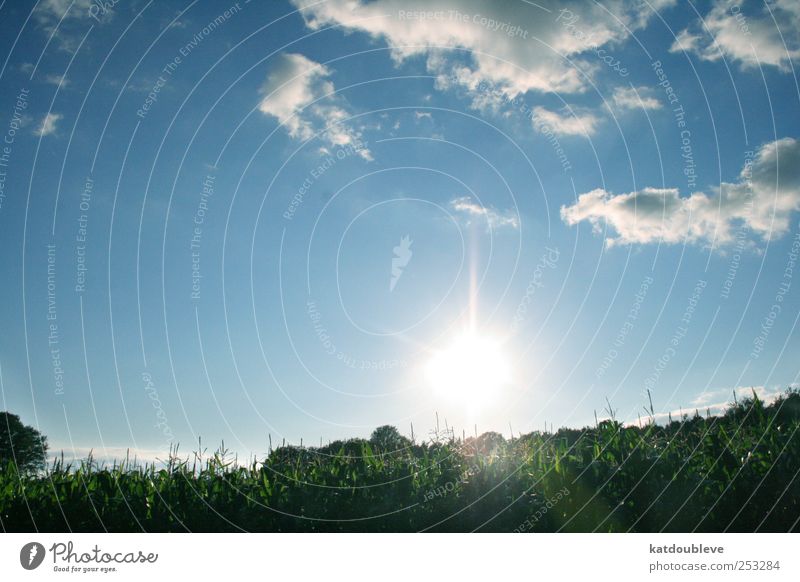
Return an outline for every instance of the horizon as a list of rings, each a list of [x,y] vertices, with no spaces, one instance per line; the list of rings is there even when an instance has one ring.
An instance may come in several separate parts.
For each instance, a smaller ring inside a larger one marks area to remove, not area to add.
[[[800,91],[793,64],[799,49],[800,11],[789,3],[742,3],[738,18],[724,2],[700,2],[696,13],[683,12],[673,0],[622,1],[606,7],[552,1],[496,5],[474,0],[445,0],[430,11],[422,0],[234,2],[176,8],[152,3],[75,1],[66,8],[59,2],[1,5],[0,35],[7,57],[0,70],[0,227],[3,327],[0,343],[0,405],[47,435],[53,449],[154,452],[203,437],[249,456],[268,438],[295,443],[365,438],[379,425],[427,436],[436,416],[462,431],[530,433],[546,423],[568,427],[592,426],[609,401],[626,424],[652,402],[656,421],[684,408],[723,413],[731,395],[755,391],[766,403],[799,384],[800,300],[793,277],[800,254]]]
[[[596,423],[611,421],[619,422],[621,426],[644,428],[649,424],[666,426],[674,422],[683,422],[699,416],[704,418],[723,417],[734,406],[756,398],[766,406],[770,406],[781,397],[798,390],[800,386],[788,386],[783,391],[765,392],[762,387],[737,390],[728,402],[685,409],[681,407],[670,412],[653,414],[643,407],[635,420],[620,420],[610,414],[606,407],[599,416],[595,410]],[[97,456],[95,446],[79,449],[72,448],[67,456],[63,448],[57,450],[49,445],[46,464],[51,467],[54,462],[61,461],[71,464],[91,460],[101,467],[117,464],[123,460],[132,459],[134,466],[140,463],[158,463],[167,464],[172,457],[190,459],[201,451],[193,449],[180,452],[181,442],[170,443],[167,451],[152,450],[146,451],[129,448],[104,449],[101,456]],[[513,433],[513,426],[508,425],[508,434],[502,431],[482,431],[475,425],[471,434],[467,433],[465,427],[460,430],[448,425],[444,416],[445,429],[436,430],[435,426],[423,435],[396,427],[400,435],[419,445],[433,445],[443,438],[447,441],[462,442],[488,434],[499,434],[509,442],[523,437],[537,434],[555,436],[561,431],[591,430],[598,425],[568,426],[556,426],[545,421],[543,429],[534,429],[524,433]],[[302,437],[299,444],[283,441],[279,444],[271,442],[271,434],[267,434],[267,450],[260,453],[252,450],[248,452],[228,448],[222,441],[216,448],[202,447],[205,456],[220,451],[226,451],[226,457],[247,458],[247,464],[233,463],[239,466],[247,466],[261,457],[266,459],[272,451],[282,447],[313,451],[330,446],[334,443],[369,439],[370,435],[331,440],[318,445],[306,439],[305,445]],[[201,434],[197,446],[203,445]]]

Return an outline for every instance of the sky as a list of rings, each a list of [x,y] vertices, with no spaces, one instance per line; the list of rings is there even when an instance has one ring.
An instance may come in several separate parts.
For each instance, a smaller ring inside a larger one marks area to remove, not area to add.
[[[677,3],[671,0],[611,0],[600,2],[437,0],[303,0],[231,3],[49,0],[0,3],[0,305],[0,405],[48,435],[52,449],[68,455],[162,457],[172,442],[187,450],[224,443],[244,456],[264,454],[269,441],[311,445],[368,434],[385,423],[419,439],[447,423],[458,435],[495,430],[508,436],[551,426],[581,427],[608,416],[635,423],[651,400],[656,421],[686,412],[720,413],[731,399],[753,391],[768,400],[798,382],[800,210],[800,91],[794,65],[800,54],[800,4],[792,0]],[[435,386],[429,370],[464,337],[481,338],[442,372],[454,387]]]

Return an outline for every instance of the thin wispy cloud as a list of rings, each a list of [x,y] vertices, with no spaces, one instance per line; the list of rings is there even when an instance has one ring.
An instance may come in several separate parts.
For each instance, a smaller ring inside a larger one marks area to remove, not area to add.
[[[519,217],[512,211],[500,211],[478,203],[468,196],[453,199],[450,203],[450,207],[465,218],[467,224],[471,224],[473,220],[485,222],[487,228],[493,229],[506,228],[519,229]]]
[[[34,79],[42,82],[54,85],[66,86],[70,81],[65,76],[51,73],[42,73],[41,69],[38,71],[39,75]],[[19,66],[20,71],[27,75],[32,75],[36,72],[34,63],[26,62]]]
[[[68,85],[70,82],[65,76],[61,75],[49,74],[45,74],[41,80],[45,83],[62,87]]]
[[[52,37],[52,41],[55,47],[68,52],[74,52],[79,46],[81,39],[91,26],[111,19],[114,9],[110,7],[110,3],[102,3],[95,0],[41,0],[36,5],[33,12],[33,18],[38,26],[48,37]]]
[[[754,394],[766,405],[774,403],[781,395],[785,393],[785,389],[780,387],[770,388],[761,385],[757,386],[741,386],[734,388],[725,388],[699,393],[691,402],[692,412],[696,409],[715,415],[723,414],[736,403],[752,398]],[[680,419],[681,409],[668,413],[660,413],[655,415],[657,419],[665,418],[670,415],[675,419]],[[690,412],[683,409],[684,414]]]
[[[39,20],[48,22],[57,21],[64,19],[86,19],[90,18],[89,10],[94,5],[94,0],[40,0],[37,4],[34,13],[35,18]]]
[[[56,131],[58,122],[63,118],[63,114],[53,113],[47,113],[35,130],[35,135],[42,137],[54,134]]]
[[[92,460],[100,465],[110,465],[127,460],[131,464],[159,464],[167,461],[169,457],[169,447],[165,445],[164,449],[150,449],[131,447],[75,447],[67,443],[56,443],[50,447],[49,455],[50,460],[61,460],[63,456],[64,463],[71,463],[76,465],[86,460],[91,456]],[[191,458],[191,454],[187,454],[182,458]]]
[[[629,420],[626,424],[631,427],[651,418],[656,422],[675,421],[681,421],[684,416],[691,418],[697,413],[703,416],[719,416],[723,415],[736,404],[752,398],[754,393],[766,406],[773,404],[778,398],[785,394],[785,389],[780,387],[770,388],[763,386],[739,386],[734,389],[726,388],[700,393],[691,401],[687,407],[681,407],[665,412],[660,412],[633,420]],[[600,420],[609,420],[609,417],[605,416]],[[791,388],[797,388],[793,384]]]

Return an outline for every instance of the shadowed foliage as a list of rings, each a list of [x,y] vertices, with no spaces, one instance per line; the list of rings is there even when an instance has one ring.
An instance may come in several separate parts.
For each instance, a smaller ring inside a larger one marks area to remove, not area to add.
[[[379,427],[374,430],[370,438],[370,444],[375,448],[383,453],[398,452],[410,445],[411,441],[402,435],[395,426],[385,425]]]
[[[0,465],[14,463],[23,472],[37,471],[44,468],[48,446],[46,437],[42,435],[34,428],[23,424],[18,415],[7,412],[0,412]]]

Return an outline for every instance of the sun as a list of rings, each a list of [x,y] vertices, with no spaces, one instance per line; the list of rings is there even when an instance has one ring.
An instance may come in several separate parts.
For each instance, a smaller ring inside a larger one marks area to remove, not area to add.
[[[495,338],[470,331],[458,336],[443,350],[433,354],[425,369],[426,379],[437,395],[450,401],[460,402],[468,406],[474,406],[484,403],[497,394],[500,389],[511,381],[511,369],[503,349],[502,343]]]

